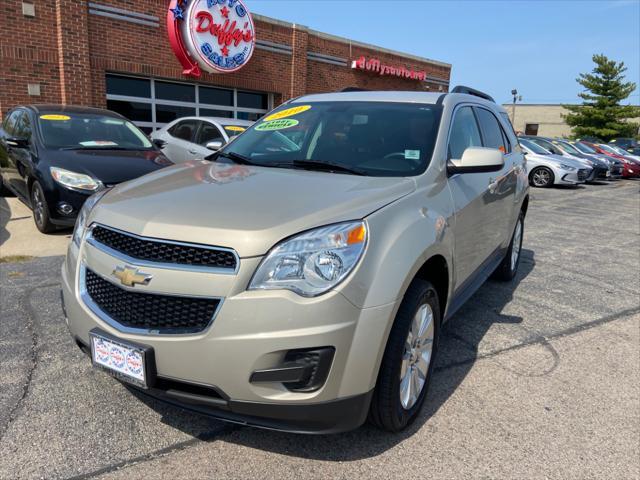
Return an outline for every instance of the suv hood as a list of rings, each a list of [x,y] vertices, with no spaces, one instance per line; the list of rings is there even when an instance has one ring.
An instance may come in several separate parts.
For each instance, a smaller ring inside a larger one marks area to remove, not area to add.
[[[360,219],[415,190],[415,180],[405,178],[381,178],[288,169],[259,167],[201,161],[184,163],[117,186],[103,198],[93,212],[90,220],[143,236],[232,248],[242,257],[260,256],[284,238],[312,228],[343,221]]]

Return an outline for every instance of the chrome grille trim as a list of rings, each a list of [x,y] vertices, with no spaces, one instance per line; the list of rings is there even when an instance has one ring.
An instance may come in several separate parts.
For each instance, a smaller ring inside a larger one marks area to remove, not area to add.
[[[240,258],[235,250],[229,248],[190,243],[142,236],[97,223],[93,223],[88,230],[85,239],[91,246],[105,253],[126,263],[141,267],[158,268],[186,271],[192,271],[225,275],[236,275],[240,267]],[[222,251],[230,253],[235,257],[235,269],[227,268],[185,264],[163,262],[159,262],[136,258],[114,249],[98,241],[93,235],[93,230],[97,226],[109,230],[134,238],[145,241],[196,248],[215,251]]]

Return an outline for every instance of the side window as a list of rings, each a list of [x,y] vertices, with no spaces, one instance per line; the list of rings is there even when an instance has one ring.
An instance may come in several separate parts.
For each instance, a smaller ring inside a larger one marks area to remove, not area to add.
[[[168,133],[172,136],[176,138],[190,142],[194,142],[194,138],[199,122],[196,120],[185,120],[179,122],[168,130]]]
[[[21,110],[15,110],[9,115],[8,115],[3,124],[3,128],[8,136],[15,136],[16,130],[16,125],[19,119],[21,114]]]
[[[477,146],[482,146],[481,136],[475,116],[471,107],[466,106],[461,108],[456,111],[452,125],[448,148],[450,159],[460,159],[467,148]]]
[[[505,145],[505,138],[501,127],[495,115],[485,108],[476,108],[476,112],[478,116],[483,138],[483,143],[485,147],[497,149],[504,153],[507,153],[507,145]]]
[[[206,146],[208,142],[217,141],[224,141],[224,137],[220,131],[217,126],[214,125],[207,122],[202,122],[201,126],[196,143],[202,146]]]
[[[17,127],[20,132],[20,137],[26,139],[30,141],[32,136],[32,130],[31,121],[29,115],[23,111]]]

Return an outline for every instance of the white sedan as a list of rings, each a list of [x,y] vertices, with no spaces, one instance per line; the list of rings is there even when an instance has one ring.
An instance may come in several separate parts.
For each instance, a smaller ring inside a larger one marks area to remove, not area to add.
[[[169,159],[175,163],[185,162],[191,160],[201,160],[218,150],[244,131],[255,122],[230,118],[214,117],[185,117],[176,120],[153,132],[150,137]]]
[[[582,163],[570,158],[553,154],[536,143],[524,138],[519,138],[520,145],[526,155],[526,166],[530,184],[535,187],[548,187],[554,185],[573,185],[584,183],[591,173],[592,168],[586,166]]]

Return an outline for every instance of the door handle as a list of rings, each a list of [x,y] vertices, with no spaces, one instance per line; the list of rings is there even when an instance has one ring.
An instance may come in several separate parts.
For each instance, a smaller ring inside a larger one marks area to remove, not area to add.
[[[191,149],[187,151],[191,154],[195,154],[198,152],[195,150]]]
[[[490,182],[488,186],[489,192],[493,194],[497,188],[500,182],[500,178],[499,177],[494,180],[495,179],[490,179]]]

